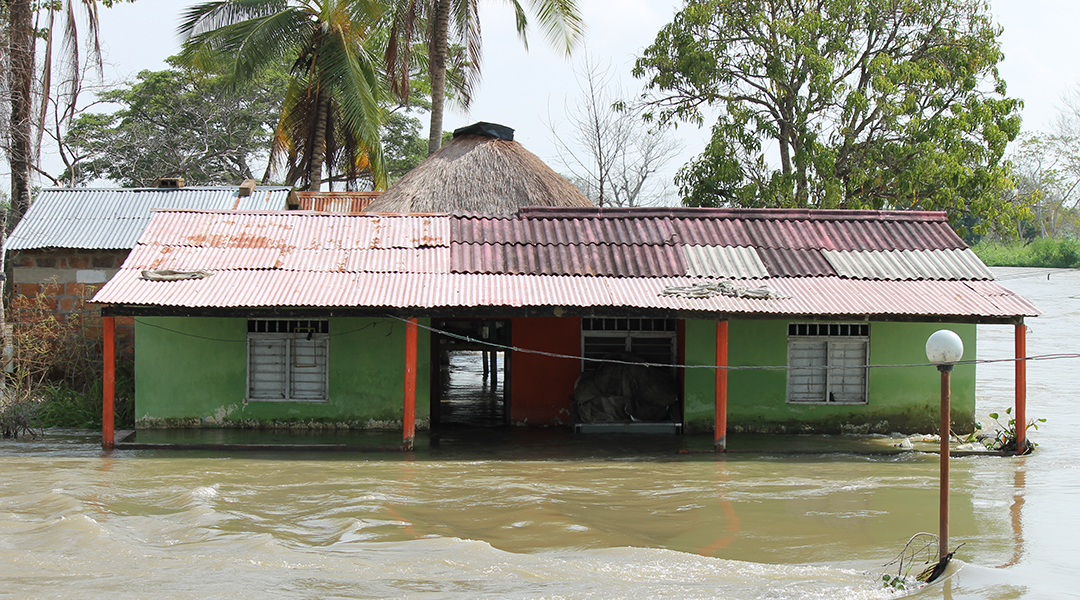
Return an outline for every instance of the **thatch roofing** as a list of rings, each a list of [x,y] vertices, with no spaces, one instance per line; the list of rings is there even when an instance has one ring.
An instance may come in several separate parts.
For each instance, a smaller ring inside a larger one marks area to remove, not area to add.
[[[520,208],[529,206],[578,207],[594,206],[577,188],[517,142],[512,140],[512,129],[508,139],[493,137],[490,131],[472,126],[456,131],[453,140],[428,158],[393,185],[368,207],[367,213],[479,213],[489,215],[515,215]]]

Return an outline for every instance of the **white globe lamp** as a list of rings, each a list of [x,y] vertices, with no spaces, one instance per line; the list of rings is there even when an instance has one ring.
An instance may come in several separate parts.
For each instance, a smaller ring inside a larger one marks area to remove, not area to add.
[[[941,366],[947,364],[951,366],[962,359],[964,350],[962,339],[953,331],[944,329],[935,332],[927,340],[925,349],[928,360],[933,364]]]

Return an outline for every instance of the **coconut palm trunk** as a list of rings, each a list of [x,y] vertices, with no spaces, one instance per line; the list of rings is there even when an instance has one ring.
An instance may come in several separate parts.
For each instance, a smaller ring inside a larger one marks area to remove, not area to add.
[[[428,155],[432,154],[441,148],[446,84],[446,66],[450,9],[450,0],[435,0],[434,20],[431,43],[429,47],[429,64],[431,83],[431,113],[428,146]]]
[[[306,191],[319,191],[322,179],[322,168],[325,161],[326,151],[326,140],[330,109],[330,95],[320,91],[317,103],[317,109],[315,117],[315,127],[312,135],[311,148],[312,155],[309,165],[307,176],[308,183],[306,187]]]
[[[29,208],[31,198],[30,193],[31,169],[34,161],[32,107],[35,35],[33,24],[33,3],[29,0],[12,0],[7,2],[8,22],[9,89],[11,94],[9,163],[11,186],[11,209],[7,218],[6,228],[9,233]]]

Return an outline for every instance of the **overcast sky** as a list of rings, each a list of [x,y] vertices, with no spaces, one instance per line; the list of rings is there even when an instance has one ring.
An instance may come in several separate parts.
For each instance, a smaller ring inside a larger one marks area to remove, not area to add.
[[[580,92],[574,73],[581,60],[567,61],[549,48],[539,31],[532,31],[528,53],[514,34],[512,14],[503,2],[481,1],[484,48],[483,78],[468,114],[452,108],[446,114],[445,129],[450,130],[477,121],[490,121],[513,127],[518,141],[557,169],[549,123],[562,124],[565,106],[572,106]],[[999,67],[1008,85],[1008,95],[1024,99],[1024,129],[1047,129],[1056,114],[1062,94],[1080,82],[1080,54],[1077,50],[1077,26],[1080,22],[1080,3],[1075,0],[992,0],[992,13],[1005,30],[1001,39],[1006,59]],[[177,52],[180,45],[175,32],[181,10],[195,3],[190,0],[142,0],[101,10],[102,39],[107,54],[106,80],[130,79],[141,69],[164,69],[163,59]],[[682,0],[578,0],[587,25],[586,42],[590,54],[601,62],[610,63],[629,92],[641,86],[629,73],[635,57],[652,41],[660,27],[669,22]],[[709,130],[683,125],[676,134],[685,141],[685,149],[670,165],[667,176],[703,148]]]

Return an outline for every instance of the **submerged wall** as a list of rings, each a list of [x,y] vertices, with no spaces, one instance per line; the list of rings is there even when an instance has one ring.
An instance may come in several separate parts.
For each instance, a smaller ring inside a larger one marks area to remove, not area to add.
[[[786,402],[787,372],[782,370],[732,370],[729,375],[728,427],[730,432],[821,432],[924,432],[936,430],[939,425],[940,379],[936,368],[924,367],[871,367],[868,379],[868,402],[864,404],[790,404]],[[976,326],[970,324],[906,323],[873,322],[870,331],[869,361],[871,365],[925,364],[925,341],[937,329],[948,328],[960,335],[965,345],[965,359],[976,357]],[[787,321],[736,321],[729,323],[729,361],[732,366],[787,365]],[[712,369],[687,369],[685,376],[685,419],[689,429],[712,429],[714,421],[715,376]],[[955,368],[952,378],[952,419],[957,432],[971,431],[974,423],[975,399],[975,365],[962,365]],[[686,365],[715,365],[716,323],[712,321],[686,321],[685,347]]]
[[[369,318],[329,318],[328,402],[272,402],[247,400],[247,320],[242,318],[140,317],[135,320],[136,350],[136,426],[142,428],[169,427],[293,426],[307,427],[400,428],[403,414],[405,351],[405,325],[401,321]],[[426,427],[430,396],[430,335],[423,327],[419,331],[416,415],[418,427]]]

